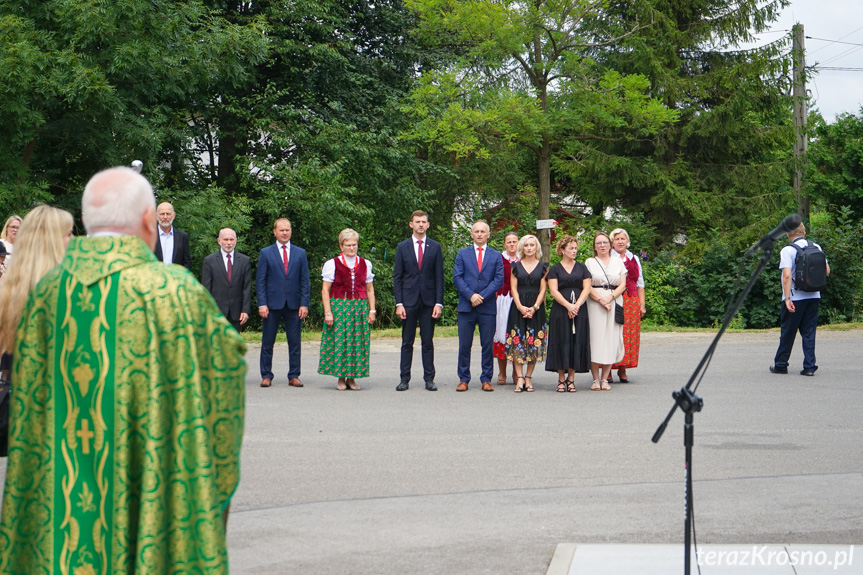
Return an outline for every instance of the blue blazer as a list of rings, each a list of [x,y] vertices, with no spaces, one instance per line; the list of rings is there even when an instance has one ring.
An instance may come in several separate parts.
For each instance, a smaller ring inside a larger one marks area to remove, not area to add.
[[[444,288],[443,259],[442,249],[439,243],[427,237],[426,248],[423,255],[423,268],[419,269],[414,249],[414,243],[412,237],[399,243],[396,250],[393,275],[393,285],[395,301],[407,307],[414,307],[420,300],[426,307],[431,307],[437,304],[443,305]]]
[[[461,249],[457,255],[454,267],[454,282],[459,294],[458,307],[458,312],[469,312],[473,310],[480,314],[487,315],[496,315],[496,292],[503,286],[503,263],[501,253],[487,246],[483,255],[483,267],[481,273],[478,268],[477,260],[473,246]],[[480,306],[473,307],[469,299],[476,293],[483,297],[484,301]]]
[[[289,254],[289,267],[287,276],[284,271],[284,266],[280,249],[277,242],[260,250],[256,278],[256,287],[258,306],[267,306],[272,309],[297,309],[310,306],[310,296],[309,269],[305,250],[291,243]]]

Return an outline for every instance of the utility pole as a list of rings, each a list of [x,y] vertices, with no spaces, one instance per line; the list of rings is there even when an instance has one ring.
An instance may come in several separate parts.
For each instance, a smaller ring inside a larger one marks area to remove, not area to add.
[[[793,186],[798,201],[799,213],[803,220],[808,222],[810,213],[809,204],[809,198],[805,196],[802,189],[803,183],[803,173],[808,145],[807,126],[807,109],[805,63],[804,30],[803,25],[798,23],[792,27],[793,41],[792,53],[793,63],[793,117],[795,133],[794,156],[794,179]]]

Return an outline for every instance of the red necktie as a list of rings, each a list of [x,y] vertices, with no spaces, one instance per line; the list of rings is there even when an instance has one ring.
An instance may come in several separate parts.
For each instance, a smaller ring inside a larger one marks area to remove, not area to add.
[[[231,282],[232,278],[232,263],[231,256],[230,254],[226,254],[227,258],[227,277],[229,282]]]
[[[481,271],[483,262],[483,256],[482,254],[483,248],[481,247],[478,248],[478,257],[477,261],[478,267],[478,271],[482,272]]]
[[[420,241],[417,241],[418,247],[418,254],[417,259],[418,263],[418,267],[421,271],[423,256],[423,243],[420,239]]]
[[[287,276],[289,264],[287,249],[287,246],[283,244],[282,248],[283,252],[283,260],[285,273]]]

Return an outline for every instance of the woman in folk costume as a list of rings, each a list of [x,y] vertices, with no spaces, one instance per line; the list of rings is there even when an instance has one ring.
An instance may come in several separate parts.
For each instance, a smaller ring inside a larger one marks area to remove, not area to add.
[[[627,368],[634,368],[638,365],[641,319],[646,312],[645,287],[642,267],[639,258],[630,251],[630,239],[628,234],[624,229],[618,228],[611,232],[612,254],[622,260],[627,270],[626,283],[626,289],[623,293],[623,301],[625,321],[623,331],[625,350],[624,358],[620,362],[613,365],[612,370],[617,369],[619,381],[623,383],[629,383]]]
[[[342,253],[324,264],[322,271],[322,298],[325,324],[321,338],[319,373],[338,377],[337,388],[341,390],[360,390],[355,378],[369,377],[370,327],[376,316],[372,264],[369,260],[357,256],[359,233],[349,228],[339,233],[339,243]]]
[[[496,293],[496,328],[493,343],[493,356],[497,359],[499,371],[497,383],[503,386],[507,381],[507,360],[505,348],[509,313],[513,298],[511,292],[511,265],[519,261],[517,253],[519,238],[517,232],[511,231],[504,236],[504,249],[501,253],[504,267],[504,281],[502,286]]]

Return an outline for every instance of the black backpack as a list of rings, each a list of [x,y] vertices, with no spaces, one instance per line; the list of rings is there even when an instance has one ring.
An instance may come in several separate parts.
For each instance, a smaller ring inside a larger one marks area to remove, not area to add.
[[[797,251],[795,266],[794,286],[796,290],[804,292],[817,292],[826,288],[827,268],[826,258],[823,252],[810,241],[806,240],[807,244],[806,247],[801,247],[794,242],[791,244]]]

